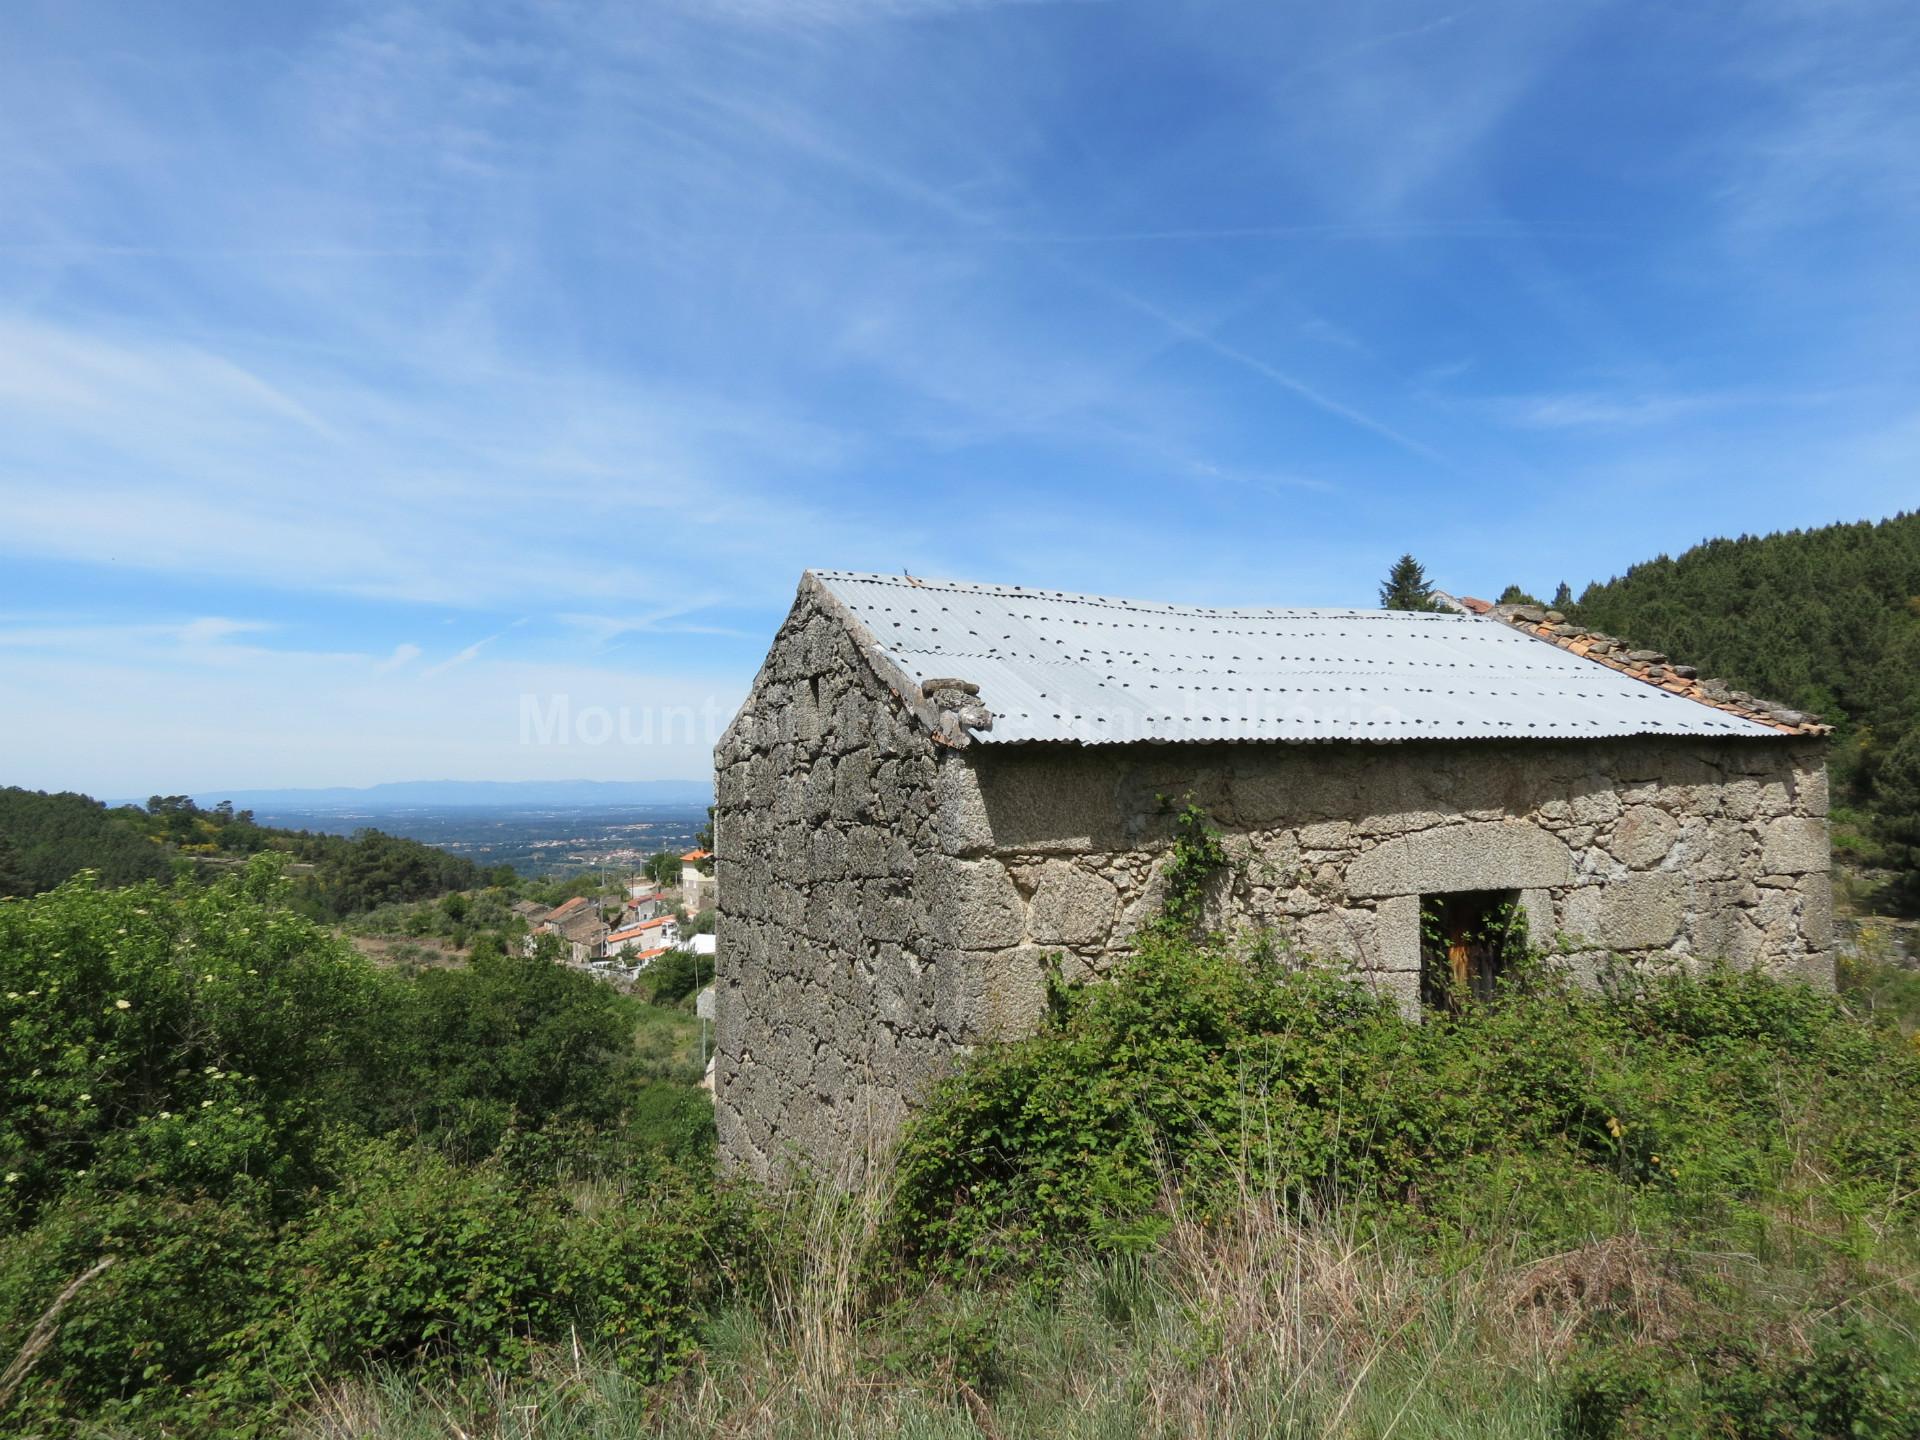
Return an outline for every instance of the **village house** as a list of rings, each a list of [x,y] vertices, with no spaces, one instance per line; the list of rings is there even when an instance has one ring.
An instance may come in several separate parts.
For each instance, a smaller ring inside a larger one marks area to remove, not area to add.
[[[1108,972],[1161,905],[1175,802],[1191,797],[1224,834],[1228,860],[1208,896],[1210,924],[1264,930],[1296,953],[1344,963],[1416,1019],[1469,926],[1509,908],[1578,975],[1607,963],[1670,964],[1717,958],[1831,985],[1825,727],[1545,612],[1222,609],[833,571],[809,572],[742,709],[716,749],[718,921],[715,1095],[723,1163],[759,1175],[799,1158],[840,1174],[969,1046],[1030,1030],[1043,1012],[1049,966],[1078,981]],[[1423,943],[1423,911],[1455,930]]]
[[[644,885],[630,883],[621,918],[621,925],[629,925],[654,918],[667,912],[668,907],[662,891],[657,885]]]
[[[671,914],[645,919],[611,932],[606,937],[604,953],[610,958],[647,950],[662,950],[674,947],[679,941],[678,921]]]
[[[557,936],[563,945],[563,958],[571,965],[584,968],[592,961],[604,956],[609,928],[601,918],[596,902],[587,897],[573,897],[549,912],[530,928],[525,944],[526,954],[533,954],[542,935]]]
[[[701,867],[711,861],[710,853],[704,848],[696,848],[681,855],[680,886],[682,907],[690,914],[696,913],[712,902],[703,898],[704,892],[710,888],[710,878]]]
[[[628,949],[618,952],[610,952],[602,958],[590,962],[587,968],[598,977],[631,981],[636,978],[661,956],[669,953],[675,947],[663,945],[643,950]]]
[[[510,908],[511,912],[519,916],[526,922],[530,929],[545,919],[551,912],[551,908],[531,900],[523,900],[514,903]]]

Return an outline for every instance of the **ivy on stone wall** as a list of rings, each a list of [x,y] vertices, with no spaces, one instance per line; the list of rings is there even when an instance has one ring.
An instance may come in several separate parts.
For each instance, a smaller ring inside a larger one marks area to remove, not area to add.
[[[1204,811],[1188,795],[1174,813],[1174,838],[1164,873],[1165,892],[1161,915],[1155,924],[1170,933],[1192,935],[1202,928],[1207,890],[1229,861],[1219,831],[1211,826]],[[1161,795],[1162,807],[1173,808],[1174,802]]]

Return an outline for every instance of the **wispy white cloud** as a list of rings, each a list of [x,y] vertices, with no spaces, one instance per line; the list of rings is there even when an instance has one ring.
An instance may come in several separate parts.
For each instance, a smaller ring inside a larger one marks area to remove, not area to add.
[[[1910,221],[1920,212],[1920,177],[1912,158],[1920,148],[1920,107],[1914,103],[1912,76],[1920,60],[1920,29],[1911,7],[1894,0],[1861,0],[1842,6],[1785,0],[1760,7],[1752,27],[1744,27],[1719,60],[1722,68],[1764,98],[1740,125],[1715,133],[1711,140],[1726,175],[1718,191],[1740,226],[1762,232],[1798,232],[1844,219],[1878,228]]]
[[[751,633],[735,627],[698,622],[687,617],[714,604],[714,599],[695,603],[670,606],[645,613],[630,615],[614,615],[574,612],[561,613],[553,617],[560,622],[584,633],[601,647],[628,636],[662,634],[722,636],[752,638]]]
[[[375,666],[376,673],[386,674],[405,668],[424,653],[419,645],[409,642],[403,642],[395,646],[392,654]]]
[[[1586,391],[1493,399],[1485,403],[1507,423],[1534,429],[1584,428],[1589,429],[1627,429],[1657,426],[1756,400],[1729,395],[1672,393]]]
[[[28,649],[83,649],[102,648],[119,651],[151,651],[163,647],[176,656],[189,652],[204,657],[216,651],[231,652],[237,648],[228,643],[233,637],[272,630],[274,626],[267,622],[237,620],[224,617],[201,617],[187,621],[124,623],[87,622],[10,624],[0,623],[0,646]]]
[[[1108,4],[1114,0],[692,0],[699,13],[776,27],[841,26],[891,20],[904,20],[1006,8],[1018,9],[1060,5],[1073,6]]]
[[[724,523],[735,545],[777,545],[824,522],[791,493],[769,492],[735,467],[752,456],[803,475],[834,452],[820,430],[707,398],[512,373],[455,396],[425,396],[409,412],[370,383],[327,372],[296,381],[338,424],[316,430],[309,411],[264,380],[214,387],[201,379],[245,375],[241,367],[131,335],[83,335],[17,323],[0,328],[0,485],[13,546],[77,560],[108,559],[165,573],[461,604],[482,604],[522,597],[671,596],[680,582],[638,558],[652,547],[690,551],[702,531]]]
[[[1763,387],[1729,388],[1703,391],[1665,390],[1626,385],[1619,387],[1485,398],[1477,403],[1506,424],[1537,430],[1579,429],[1628,431],[1681,425],[1690,421],[1720,419],[1755,411],[1801,414],[1848,399],[1847,393],[1828,387],[1785,389]]]
[[[427,667],[422,673],[425,677],[433,677],[472,662],[485,650],[501,639],[508,632],[504,630],[484,637],[469,644],[445,659]],[[515,629],[525,621],[515,621]]]
[[[92,426],[116,421],[132,407],[162,414],[215,414],[228,423],[278,424],[282,421],[324,437],[331,435],[326,424],[296,400],[243,367],[196,346],[160,338],[133,347],[86,334],[0,315],[0,404],[40,420]]]
[[[185,624],[178,632],[182,642],[189,645],[206,645],[224,642],[233,636],[270,630],[274,628],[269,622],[237,620],[225,617],[201,617]]]

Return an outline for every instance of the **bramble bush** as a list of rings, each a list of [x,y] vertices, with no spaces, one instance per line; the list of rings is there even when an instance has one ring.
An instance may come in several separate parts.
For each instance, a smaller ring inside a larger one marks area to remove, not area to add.
[[[360,1150],[340,1182],[289,1235],[275,1271],[276,1310],[282,1315],[272,1347],[325,1375],[345,1364],[460,1356],[482,1363],[523,1361],[533,1335],[554,1333],[561,1215],[554,1195],[518,1185],[496,1164],[461,1167],[430,1148],[373,1143]]]
[[[1693,1336],[1678,1344],[1594,1347],[1576,1358],[1562,1382],[1561,1420],[1571,1440],[1714,1440],[1725,1436],[1764,1437],[1768,1440],[1832,1440],[1832,1436],[1879,1440],[1912,1440],[1920,1435],[1920,1358],[1912,1335],[1898,1327],[1819,1315],[1808,1344],[1781,1349],[1747,1335]]]
[[[1599,991],[1579,988],[1543,968],[1521,968],[1497,1001],[1411,1025],[1350,975],[1186,938],[1162,927],[1114,981],[1059,993],[1050,1024],[1032,1038],[984,1052],[936,1092],[903,1138],[895,1222],[902,1245],[928,1263],[953,1273],[1044,1265],[1079,1241],[1119,1251],[1152,1243],[1170,1193],[1187,1206],[1231,1210],[1251,1183],[1308,1206],[1357,1205],[1384,1225],[1430,1242],[1492,1228],[1545,1245],[1579,1242],[1607,1217],[1700,1222],[1799,1189],[1840,1213],[1908,1206],[1920,1160],[1920,1056],[1891,1029],[1856,1023],[1829,994],[1722,967],[1693,976],[1620,974]]]
[[[668,1206],[650,1192],[628,1192],[618,1204],[577,1211],[558,1189],[524,1183],[495,1161],[461,1167],[431,1149],[377,1142],[361,1149],[347,1175],[288,1239],[276,1258],[274,1318],[262,1327],[271,1369],[292,1386],[311,1373],[334,1374],[371,1363],[402,1362],[461,1367],[524,1365],[534,1345],[562,1339],[576,1325],[625,1367],[646,1379],[666,1373],[690,1349],[696,1292],[711,1267],[702,1262],[712,1202],[679,1188]]]

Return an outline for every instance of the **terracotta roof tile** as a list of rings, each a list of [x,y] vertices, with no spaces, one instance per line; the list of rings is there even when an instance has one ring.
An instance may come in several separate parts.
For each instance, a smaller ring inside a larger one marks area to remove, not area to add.
[[[1483,613],[1571,653],[1662,690],[1790,734],[1827,735],[1833,730],[1816,716],[1763,700],[1715,679],[1700,679],[1695,668],[1674,662],[1663,653],[1631,647],[1628,642],[1602,632],[1587,631],[1567,621],[1563,614],[1535,605],[1491,605]],[[1461,605],[1485,604],[1461,599]]]
[[[667,915],[640,922],[611,933],[608,937],[609,943],[644,934],[649,931],[658,929],[663,926],[673,923],[675,917]]]

